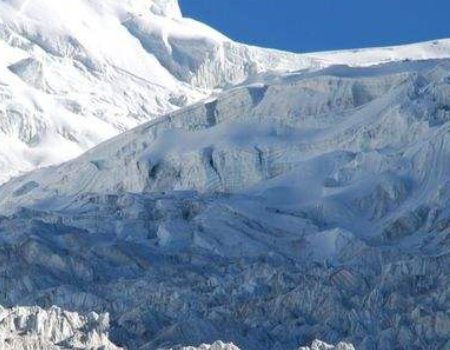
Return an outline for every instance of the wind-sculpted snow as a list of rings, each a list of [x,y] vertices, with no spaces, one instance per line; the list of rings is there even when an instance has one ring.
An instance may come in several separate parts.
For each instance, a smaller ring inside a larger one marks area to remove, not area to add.
[[[73,0],[69,1],[49,0],[1,0],[0,5],[0,137],[2,145],[0,149],[0,183],[13,176],[43,166],[60,163],[73,158],[110,137],[156,117],[190,104],[216,92],[244,82],[262,80],[261,76],[272,72],[310,70],[336,64],[360,66],[406,59],[450,58],[450,45],[448,40],[419,44],[405,47],[300,55],[257,48],[236,43],[203,24],[184,18],[176,0]]]
[[[357,350],[444,349],[450,344],[449,287],[450,181],[449,169],[450,63],[447,59],[392,63],[365,68],[334,66],[318,71],[260,76],[259,84],[244,85],[145,124],[100,145],[71,162],[30,173],[0,186],[0,264],[0,305],[38,305],[47,309],[53,305],[82,314],[93,312],[110,314],[112,343],[131,349],[152,350],[211,344],[219,340],[247,350],[274,349],[296,349],[319,338],[346,350],[353,344]],[[327,345],[317,342],[310,349],[329,349]]]

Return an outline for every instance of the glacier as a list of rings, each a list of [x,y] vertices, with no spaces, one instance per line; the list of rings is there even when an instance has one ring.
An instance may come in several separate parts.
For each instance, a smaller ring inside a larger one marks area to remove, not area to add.
[[[183,17],[176,0],[73,0],[68,4],[53,0],[2,0],[0,4],[0,180],[0,279],[0,349],[165,350],[393,350],[429,350],[450,348],[449,278],[450,200],[450,39],[397,47],[301,54],[252,47],[237,43],[201,23]]]
[[[320,68],[336,64],[363,66],[406,59],[433,59],[449,57],[450,41],[444,40],[403,47],[299,55],[247,46],[233,41],[203,24],[183,17],[176,0],[104,0],[72,0],[68,3],[56,0],[1,0],[0,6],[0,136],[3,141],[0,151],[0,183],[27,171],[73,159],[97,144],[147,121],[203,99],[230,87],[250,81],[258,81],[260,74]]]
[[[53,305],[79,313],[110,313],[113,343],[135,349],[154,349],[215,343],[218,339],[233,343],[243,349],[294,349],[320,338],[329,343],[345,342],[363,350],[420,349],[444,348],[450,344],[446,270],[449,211],[448,139],[450,80],[449,59],[392,62],[365,67],[333,66],[311,71],[264,74],[257,83],[243,84],[132,129],[61,165],[40,169],[12,180],[0,187],[0,259],[7,262],[0,273],[0,282],[6,292],[0,298],[0,305],[38,305],[47,309]]]
[[[354,347],[351,345],[343,343],[340,343],[336,346],[330,345],[319,340],[315,340],[310,347],[302,347],[297,350],[354,350]],[[182,347],[181,350],[241,350],[232,343],[226,344],[220,341],[218,341],[210,345],[208,344],[203,344],[198,347],[191,347],[193,346],[186,347]]]
[[[0,349],[5,350],[70,350],[75,349],[98,350],[123,350],[110,342],[108,338],[109,322],[108,314],[100,315],[95,313],[91,313],[85,316],[81,316],[76,313],[67,312],[55,307],[45,310],[38,307],[18,307],[11,309],[7,309],[0,307]]]

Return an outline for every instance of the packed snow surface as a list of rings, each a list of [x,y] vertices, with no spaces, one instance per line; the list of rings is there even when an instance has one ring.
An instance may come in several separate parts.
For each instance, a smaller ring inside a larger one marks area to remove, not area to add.
[[[355,66],[365,66],[378,63],[408,59],[425,59],[450,57],[450,42],[445,40],[402,47],[299,55],[251,47],[236,43],[203,24],[183,17],[176,0],[73,0],[69,1],[49,0],[0,0],[0,138],[2,145],[0,149],[0,182],[4,182],[13,176],[39,167],[59,163],[73,158],[103,141],[138,124],[197,101],[225,88],[248,81],[259,81],[261,74],[277,71],[292,71],[319,68],[339,63]]]

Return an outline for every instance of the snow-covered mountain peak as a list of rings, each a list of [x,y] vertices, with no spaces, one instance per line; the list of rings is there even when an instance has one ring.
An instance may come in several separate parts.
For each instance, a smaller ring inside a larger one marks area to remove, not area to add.
[[[150,12],[156,15],[162,16],[174,19],[181,19],[182,15],[178,0],[106,0],[102,1],[94,0],[77,0],[68,2],[64,2],[56,0],[2,0],[2,2],[24,15],[28,15],[36,19],[43,18],[42,15],[47,13],[48,9],[56,10],[59,14],[64,13],[69,14],[71,10],[78,8],[78,11],[82,11],[82,6],[90,6],[101,11],[109,11],[113,10],[118,11],[127,11],[134,14]],[[81,12],[72,12],[72,18],[76,20]],[[54,21],[55,17],[51,19]]]
[[[317,339],[308,350],[354,350],[376,350],[447,349],[450,343],[449,285],[450,225],[450,39],[403,46],[299,55],[238,44],[203,24],[182,17],[176,0],[0,0],[0,181],[37,167],[41,168],[0,185],[0,306],[0,349],[69,350],[165,349],[188,350],[289,350]]]
[[[178,0],[153,0],[153,4],[151,4],[151,9],[153,13],[161,15],[172,18],[178,19],[182,17],[182,13],[180,7],[178,3]]]
[[[104,1],[76,0],[66,2],[49,0],[2,0],[0,6],[0,136],[4,145],[0,151],[0,183],[20,172],[70,159],[102,141],[147,120],[198,100],[211,94],[211,87],[200,88],[175,73],[183,67],[184,75],[194,77],[206,56],[197,55],[185,63],[175,64],[171,57],[178,46],[189,45],[197,41],[201,43],[200,47],[216,47],[226,39],[215,31],[194,21],[182,20],[177,1],[126,1],[108,0]],[[58,151],[51,146],[58,144]]]
[[[71,159],[107,139],[142,123],[208,97],[217,92],[241,84],[253,83],[266,79],[266,74],[318,69],[332,65],[367,66],[406,59],[433,59],[450,57],[450,42],[445,40],[402,47],[309,54],[301,55],[253,47],[234,42],[215,30],[194,20],[182,17],[177,0],[73,0],[69,1],[47,0],[0,0],[0,137],[3,144],[0,150],[0,184],[18,174]]]
[[[176,89],[176,81],[152,56],[152,51],[148,52],[134,36],[129,34],[129,27],[138,23],[146,23],[149,31],[156,34],[167,35],[167,28],[172,28],[173,33],[181,32],[195,34],[190,25],[179,22],[182,16],[176,1],[126,1],[108,0],[104,1],[82,0],[75,0],[67,2],[52,0],[28,0],[24,1],[6,0],[5,4],[0,3],[0,15],[3,20],[3,30],[12,36],[14,34],[21,36],[35,44],[42,50],[41,56],[53,55],[64,59],[77,59],[88,68],[105,74],[108,65],[122,69],[162,86],[168,85],[172,89]]]

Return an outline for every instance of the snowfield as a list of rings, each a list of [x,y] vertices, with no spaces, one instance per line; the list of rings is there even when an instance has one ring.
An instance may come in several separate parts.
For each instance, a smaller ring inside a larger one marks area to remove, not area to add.
[[[154,350],[159,349],[198,350],[412,350],[447,349],[450,343],[449,243],[450,236],[450,39],[399,47],[305,54],[292,54],[242,45],[193,20],[183,18],[176,0],[74,0],[69,3],[47,0],[2,0],[0,4],[0,181],[6,181],[0,188],[0,306],[0,349]]]

